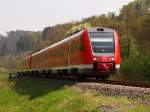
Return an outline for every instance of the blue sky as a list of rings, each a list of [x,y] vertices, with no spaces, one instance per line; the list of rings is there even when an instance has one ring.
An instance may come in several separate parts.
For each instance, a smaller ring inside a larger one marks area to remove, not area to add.
[[[43,30],[44,27],[48,26],[52,26],[56,24],[59,24],[68,22],[73,21],[80,20],[87,17],[95,15],[98,15],[109,12],[114,11],[118,13],[122,6],[134,0],[0,0],[0,33],[4,34],[4,33],[8,31],[20,29],[21,30],[29,30],[34,31]]]

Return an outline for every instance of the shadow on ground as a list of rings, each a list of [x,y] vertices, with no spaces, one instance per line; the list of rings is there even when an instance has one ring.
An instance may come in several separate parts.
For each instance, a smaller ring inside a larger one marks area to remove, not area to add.
[[[29,95],[30,98],[29,99],[31,100],[37,97],[39,97],[49,93],[49,92],[56,91],[63,88],[65,85],[70,86],[75,84],[77,82],[73,81],[72,81],[64,79],[54,79],[42,78],[38,78],[22,77],[16,77],[18,78],[14,78],[9,81],[13,81],[14,83],[13,89],[18,93],[22,95]]]

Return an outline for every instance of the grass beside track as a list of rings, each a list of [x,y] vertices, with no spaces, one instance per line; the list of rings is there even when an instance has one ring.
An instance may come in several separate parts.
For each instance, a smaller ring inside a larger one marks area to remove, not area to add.
[[[0,112],[104,112],[102,111],[109,112],[114,112],[112,111],[119,112],[150,112],[150,108],[148,105],[140,104],[139,102],[128,99],[124,97],[111,97],[100,95],[98,95],[94,93],[85,93],[81,92],[78,88],[70,86],[75,83],[75,82],[63,80],[50,79],[30,78],[18,78],[11,80],[8,79],[8,75],[6,74],[0,74]]]

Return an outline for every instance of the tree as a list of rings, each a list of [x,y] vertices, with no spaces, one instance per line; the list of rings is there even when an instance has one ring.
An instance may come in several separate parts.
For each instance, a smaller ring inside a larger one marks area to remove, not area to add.
[[[0,56],[4,56],[9,53],[9,50],[6,43],[4,43],[1,48]]]

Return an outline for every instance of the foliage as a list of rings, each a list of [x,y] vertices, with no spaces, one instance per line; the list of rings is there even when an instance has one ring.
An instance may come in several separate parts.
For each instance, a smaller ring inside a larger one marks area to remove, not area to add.
[[[125,80],[140,81],[145,81],[149,82],[150,80],[150,68],[149,70],[150,66],[150,55],[145,55],[147,56],[141,56],[143,57],[137,56],[129,56],[125,58],[124,57],[124,61],[121,65],[121,78]]]
[[[64,39],[65,37],[66,32],[70,30],[70,29],[73,25],[77,25],[79,23],[67,23],[69,24],[65,24],[59,25],[59,24],[52,27],[48,27],[44,28],[42,35],[42,39],[48,41],[49,41],[49,45],[50,45],[57,42],[58,41]]]
[[[25,34],[26,35],[20,36],[20,37],[16,44],[17,52],[18,53],[24,52],[31,51],[35,50],[38,44],[39,44],[40,38],[40,33],[36,32],[29,32]]]
[[[85,24],[76,25],[78,26],[73,26],[66,34],[66,36],[70,35],[76,32],[83,30],[85,28],[91,28],[91,25],[88,23],[83,23]]]
[[[114,111],[125,112],[129,111],[132,112],[146,112],[150,111],[150,109],[148,105],[140,104],[142,103],[132,100],[128,99],[124,97],[120,97],[116,96],[112,97],[100,95],[95,94],[97,93],[92,93],[88,92],[84,93],[80,90],[79,89],[74,87],[69,86],[75,84],[73,83],[75,82],[50,79],[40,79],[26,78],[22,78],[10,80],[8,80],[8,75],[6,74],[0,74],[0,111],[3,112],[61,112],[94,112],[105,111],[104,108],[105,108],[110,111]]]

